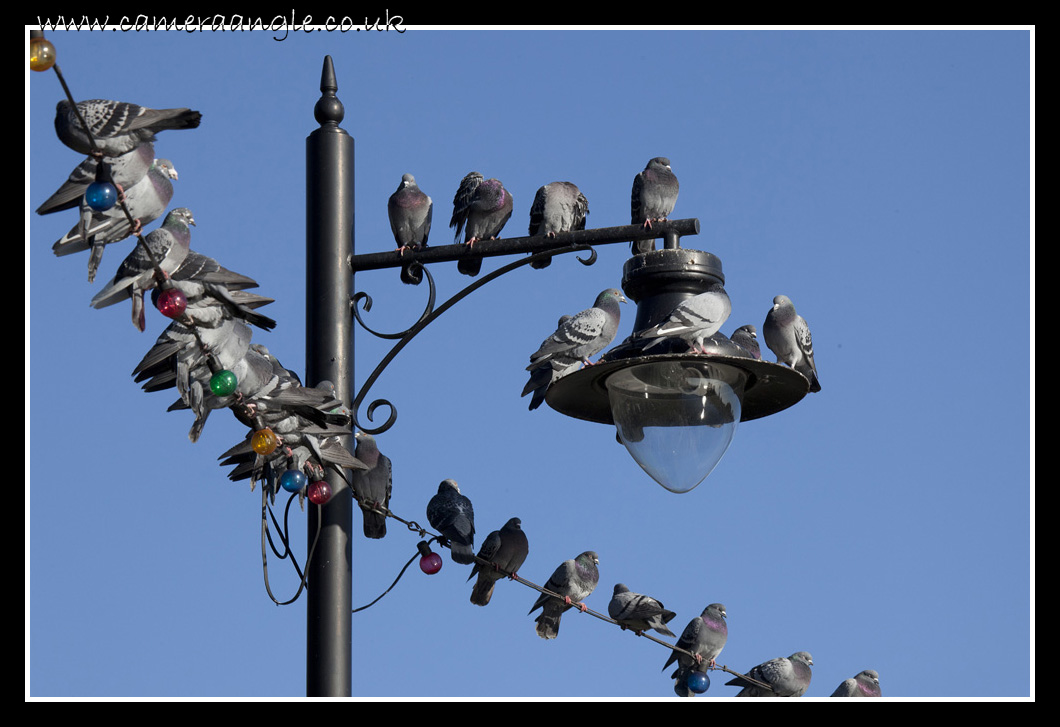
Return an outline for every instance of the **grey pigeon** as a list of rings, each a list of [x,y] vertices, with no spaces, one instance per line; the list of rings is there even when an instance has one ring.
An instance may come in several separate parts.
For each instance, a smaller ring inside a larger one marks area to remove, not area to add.
[[[450,478],[441,482],[437,492],[428,503],[426,511],[428,522],[449,542],[452,560],[457,563],[464,564],[474,563],[475,552],[473,546],[475,529],[473,508],[470,500],[462,494],[456,482]]]
[[[726,609],[721,603],[714,603],[707,606],[701,613],[687,624],[676,644],[677,647],[696,655],[698,659],[672,650],[662,669],[677,661],[678,667],[671,676],[675,681],[674,691],[680,696],[693,696],[687,685],[687,678],[692,671],[706,672],[707,668],[715,665],[715,660],[725,646],[727,639]]]
[[[731,341],[744,350],[757,360],[761,360],[760,346],[757,340],[757,328],[753,325],[749,324],[738,327],[730,337]]]
[[[289,468],[300,469],[312,479],[322,479],[325,469],[330,467],[345,477],[344,469],[362,470],[367,466],[351,454],[344,443],[350,432],[350,421],[340,400],[334,398],[334,384],[323,380],[314,387],[307,388],[297,384],[285,387],[278,393],[274,390],[269,394],[256,394],[232,409],[237,418],[253,430],[262,425],[269,427],[280,439],[280,445],[271,455],[259,455],[253,451],[250,442],[253,431],[241,442],[222,455],[222,465],[235,464],[235,468],[228,476],[234,481],[248,477],[254,482],[263,480],[266,492],[274,496],[278,489],[280,475]],[[250,416],[245,415],[247,404],[255,405]],[[256,352],[272,358],[263,348]]]
[[[650,340],[643,348],[644,352],[669,338],[679,338],[686,342],[692,352],[705,352],[704,341],[718,332],[731,313],[731,302],[722,285],[714,283],[704,292],[685,299],[672,311],[667,319],[640,334],[640,338]]]
[[[162,215],[173,195],[173,187],[170,180],[176,180],[178,176],[172,162],[167,159],[155,159],[146,175],[124,192],[126,208],[138,226],[131,226],[120,204],[101,212],[94,211],[82,200],[80,207],[80,217],[78,223],[63,237],[53,244],[54,255],[63,256],[91,248],[88,266],[88,281],[93,282],[106,245],[118,242],[139,231],[139,227],[153,221]]]
[[[477,574],[478,578],[472,589],[470,600],[474,605],[485,606],[490,602],[496,582],[505,576],[500,569],[515,576],[528,555],[528,540],[521,527],[521,520],[513,516],[498,530],[492,531],[483,541],[478,554],[478,558],[489,561],[494,567],[484,565],[476,561],[468,580]]]
[[[399,187],[388,199],[388,214],[391,227],[399,251],[403,254],[406,249],[417,249],[427,246],[431,225],[433,204],[431,198],[420,189],[413,175],[406,172],[402,177]],[[409,266],[401,268],[401,281],[410,284],[418,284],[422,279],[422,275]]]
[[[513,208],[513,197],[496,178],[483,179],[483,175],[477,172],[470,172],[462,180],[453,199],[454,211],[449,225],[456,230],[454,238],[458,240],[462,230],[464,234],[464,241],[469,250],[473,249],[473,243],[483,239],[495,239],[499,234],[512,214]],[[473,276],[477,275],[481,268],[481,258],[473,257],[458,261],[458,269],[461,273]]]
[[[650,229],[653,222],[666,220],[674,209],[679,191],[679,183],[671,168],[669,158],[657,157],[650,160],[643,171],[637,174],[633,182],[631,196],[631,224],[638,224]],[[633,241],[631,248],[634,254],[650,252],[655,246],[654,239]]]
[[[197,128],[201,120],[201,113],[187,108],[153,109],[130,103],[99,99],[78,102],[76,106],[96,142],[96,146],[104,156],[117,156],[132,150],[141,143],[154,141],[156,133],[164,130]],[[65,99],[58,102],[54,124],[58,137],[66,146],[82,154],[93,154],[93,148],[69,101]]]
[[[746,675],[771,686],[771,690],[760,687],[740,677],[730,680],[725,684],[743,687],[736,697],[799,697],[805,693],[810,683],[812,675],[812,657],[808,652],[799,651],[786,658],[782,657],[770,660],[754,667]]]
[[[164,274],[169,275],[178,268],[187,256],[190,249],[190,225],[195,225],[191,211],[186,207],[172,209],[166,216],[161,227],[154,230],[144,237],[144,245],[137,244],[119,267],[114,277],[91,301],[93,308],[101,308],[129,297],[133,300],[132,317],[134,324],[140,331],[144,331],[143,293],[157,285],[155,269],[152,265],[151,256]],[[145,244],[150,254],[144,249]]]
[[[100,164],[107,164],[111,182],[122,191],[132,186],[146,175],[155,159],[153,143],[145,141],[129,152],[102,160],[89,156],[76,167],[56,192],[37,208],[36,214],[44,215],[78,206],[88,187],[97,180],[97,169]]]
[[[389,458],[381,453],[373,436],[362,432],[355,432],[354,436],[357,441],[354,456],[365,464],[369,469],[354,471],[351,478],[352,489],[362,502],[364,536],[373,539],[382,539],[386,534],[386,516],[367,508],[374,505],[384,510],[388,508],[392,487],[392,464]]]
[[[547,590],[558,594],[561,598],[542,593],[537,599],[528,614],[540,607],[543,611],[536,619],[536,632],[542,639],[553,639],[557,637],[562,614],[576,604],[582,611],[587,610],[583,602],[594,590],[599,580],[598,564],[600,560],[594,551],[585,551],[573,559],[564,561],[553,573],[543,587]]]
[[[530,365],[525,369],[531,372],[530,380],[524,387],[521,396],[534,392],[529,409],[534,410],[543,400],[548,387],[558,379],[576,369],[579,364],[591,365],[589,359],[607,347],[615,337],[620,319],[619,303],[627,302],[625,298],[617,289],[612,288],[602,291],[597,297],[593,306],[574,315],[562,317],[555,332],[543,341],[539,348],[530,358]]]
[[[216,327],[226,319],[234,317],[267,331],[275,328],[277,322],[253,309],[272,302],[273,299],[247,292],[241,289],[258,286],[255,280],[223,268],[213,259],[190,250],[186,258],[170,276],[170,286],[183,292],[187,301],[186,315],[198,326]],[[160,290],[157,286],[152,292],[152,302],[156,302]]]
[[[651,629],[668,636],[676,635],[665,625],[676,616],[675,612],[666,609],[661,602],[651,597],[630,591],[625,584],[620,583],[615,585],[612,598],[608,605],[608,615],[625,628],[631,629],[638,633]]]
[[[777,295],[773,301],[773,306],[767,314],[763,327],[763,336],[767,346],[777,357],[777,362],[786,364],[805,376],[810,381],[810,392],[817,392],[821,390],[814,361],[811,333],[805,320],[797,313],[791,300],[786,295]]]
[[[559,233],[585,229],[586,217],[589,212],[587,200],[575,184],[564,181],[557,181],[543,186],[538,189],[530,209],[529,236],[542,235],[554,237]],[[551,261],[550,257],[531,264],[535,269],[547,268]]]
[[[878,673],[872,669],[862,671],[854,677],[844,680],[831,695],[831,697],[882,697]]]

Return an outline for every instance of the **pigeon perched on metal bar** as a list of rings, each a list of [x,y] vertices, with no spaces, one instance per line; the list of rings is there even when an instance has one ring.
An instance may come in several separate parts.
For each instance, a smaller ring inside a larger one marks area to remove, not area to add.
[[[755,360],[761,360],[760,346],[757,340],[757,328],[753,325],[749,324],[741,326],[734,331],[730,338],[732,342],[751,355]]]
[[[560,233],[585,229],[586,217],[589,212],[587,199],[574,183],[563,181],[556,181],[540,187],[537,191],[530,210],[530,219],[528,231],[530,236],[542,235],[553,237]],[[551,262],[551,256],[530,264],[532,268],[541,269],[547,267]]]
[[[777,362],[786,364],[806,377],[810,383],[809,391],[818,393],[821,389],[815,365],[811,335],[808,325],[803,317],[797,313],[791,300],[785,294],[774,297],[773,306],[767,314],[763,327],[763,336],[767,346],[777,356]]]
[[[671,168],[670,159],[663,157],[655,157],[648,162],[644,170],[637,174],[633,182],[631,194],[631,224],[651,228],[653,223],[666,220],[674,209],[679,191],[679,183]],[[634,254],[642,254],[653,250],[655,246],[654,238],[631,242],[631,249]]]
[[[406,172],[402,177],[399,187],[388,199],[388,215],[392,231],[399,250],[402,254],[408,249],[426,248],[431,227],[433,203],[430,197],[419,188],[413,175]],[[402,266],[401,281],[409,284],[418,284],[422,279],[422,273],[411,266]]]
[[[620,319],[619,303],[625,303],[626,299],[616,288],[603,290],[597,297],[593,306],[572,316],[561,317],[556,331],[543,341],[538,349],[530,358],[531,363],[525,369],[531,372],[530,379],[524,387],[521,397],[533,392],[529,410],[537,408],[543,400],[549,386],[560,378],[575,370],[579,364],[591,365],[589,359],[607,347],[615,337]]]
[[[667,319],[655,326],[640,333],[639,338],[648,341],[643,347],[644,352],[668,339],[675,338],[682,339],[693,353],[705,352],[704,341],[718,332],[731,313],[731,302],[726,292],[721,284],[713,283],[706,291],[683,300],[670,314]]]
[[[461,181],[453,201],[454,209],[449,226],[456,229],[454,237],[458,241],[462,230],[469,253],[473,250],[474,242],[485,239],[496,239],[512,214],[513,208],[513,199],[500,180],[494,178],[486,179],[479,172],[470,172]],[[481,257],[469,257],[458,260],[458,270],[464,274],[474,276],[481,271]]]

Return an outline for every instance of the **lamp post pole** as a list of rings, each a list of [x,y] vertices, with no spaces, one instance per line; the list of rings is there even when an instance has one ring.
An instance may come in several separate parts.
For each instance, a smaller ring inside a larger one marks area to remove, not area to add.
[[[334,382],[337,397],[349,407],[351,400],[353,369],[351,296],[353,283],[348,261],[353,252],[354,206],[354,140],[339,125],[345,112],[336,95],[337,85],[331,56],[325,57],[321,81],[321,97],[317,102],[313,113],[320,126],[306,138],[306,186],[306,386],[314,386],[324,379]],[[328,471],[327,480],[334,494],[326,506],[310,505],[308,516],[308,551],[313,553],[307,564],[307,621],[306,696],[351,696],[352,593],[351,540],[353,508],[352,493],[337,474]],[[347,437],[346,446],[352,449],[352,437]]]

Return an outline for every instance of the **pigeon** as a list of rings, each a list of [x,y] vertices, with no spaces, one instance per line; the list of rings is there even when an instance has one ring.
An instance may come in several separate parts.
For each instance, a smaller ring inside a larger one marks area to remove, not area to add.
[[[725,684],[744,687],[736,697],[795,697],[802,696],[809,686],[812,675],[811,667],[813,663],[811,655],[807,652],[799,651],[786,658],[782,657],[770,660],[754,667],[748,672],[747,676],[770,685],[772,689],[768,690],[758,686],[740,677],[730,680]]]
[[[599,580],[598,564],[599,560],[596,553],[592,551],[585,551],[573,559],[564,561],[553,573],[544,586],[545,589],[559,595],[563,599],[543,593],[538,598],[528,614],[540,607],[543,611],[536,619],[536,632],[542,639],[553,639],[557,637],[562,614],[576,604],[583,611],[587,610],[582,601],[592,593]]]
[[[529,236],[543,235],[553,238],[559,233],[585,229],[586,217],[589,212],[587,200],[575,184],[570,182],[556,181],[541,187],[537,191],[530,210]],[[551,262],[551,256],[530,264],[534,269],[546,268]]]
[[[353,473],[351,484],[354,492],[362,503],[363,521],[363,531],[366,538],[381,539],[386,535],[386,516],[369,508],[374,505],[385,511],[388,507],[392,489],[392,464],[389,458],[379,452],[375,439],[372,435],[356,431],[354,435],[357,442],[354,456],[369,467],[365,470],[358,470]]]
[[[666,320],[640,334],[640,339],[654,339],[643,346],[644,352],[669,338],[679,338],[685,341],[693,353],[705,352],[704,341],[718,332],[731,313],[731,302],[722,285],[714,283],[704,292],[687,298],[677,305]]]
[[[748,324],[737,328],[730,337],[730,340],[757,360],[761,360],[760,346],[757,340],[757,330],[754,325]]]
[[[134,324],[142,332],[145,328],[143,305],[143,293],[157,285],[156,272],[151,260],[152,256],[164,275],[168,275],[177,269],[187,256],[190,249],[190,225],[195,225],[191,211],[186,207],[172,209],[164,219],[162,226],[149,233],[144,239],[144,245],[138,244],[120,265],[115,276],[91,301],[91,305],[98,309],[115,303],[129,296],[133,299],[132,316]],[[150,250],[150,256],[144,249]]]
[[[615,337],[620,319],[620,304],[628,301],[617,289],[611,288],[601,292],[597,297],[593,306],[573,316],[564,316],[560,318],[556,331],[543,341],[538,349],[530,358],[530,364],[525,368],[532,373],[520,396],[533,392],[529,410],[535,410],[544,399],[548,387],[557,380],[576,369],[579,364],[592,365],[589,359],[607,347]]]
[[[472,589],[470,600],[474,605],[485,606],[490,602],[496,582],[505,576],[498,568],[515,576],[528,555],[528,540],[521,528],[521,520],[513,516],[498,530],[492,531],[483,542],[477,557],[492,563],[493,567],[476,562],[468,579],[469,580],[477,574],[478,578]]]
[[[475,552],[473,548],[474,532],[474,515],[471,501],[461,493],[458,484],[450,478],[441,482],[437,492],[428,503],[426,511],[428,522],[449,542],[452,560],[457,563],[464,564],[474,563]]]
[[[108,210],[100,212],[95,211],[82,200],[80,207],[80,217],[78,223],[63,237],[53,244],[54,255],[63,256],[91,248],[88,266],[88,281],[93,282],[106,245],[118,242],[133,234],[138,233],[142,225],[153,221],[162,215],[173,195],[172,180],[179,178],[172,162],[167,159],[156,159],[144,177],[124,191],[125,205],[135,224],[130,224],[121,205],[116,205]]]
[[[604,349],[615,337],[620,318],[619,302],[626,303],[626,299],[617,289],[609,288],[599,294],[591,307],[565,319],[561,318],[556,331],[543,341],[538,350],[530,356],[530,363],[525,370],[532,371],[548,362],[593,364],[588,359]]]
[[[88,187],[97,180],[97,169],[100,164],[107,164],[111,183],[123,191],[142,179],[147,173],[155,159],[153,142],[143,142],[130,151],[120,155],[101,160],[89,155],[72,171],[63,185],[35,210],[37,214],[44,215],[78,206]]]
[[[458,240],[461,232],[464,231],[464,241],[470,251],[473,247],[474,242],[484,239],[495,239],[511,216],[513,209],[513,198],[500,181],[494,178],[483,180],[483,174],[472,171],[463,178],[453,199],[454,211],[449,225],[456,230],[454,239]],[[481,258],[474,257],[458,261],[458,269],[461,273],[473,276],[477,275],[481,268]]]
[[[399,187],[388,199],[388,214],[392,231],[399,251],[403,254],[406,249],[416,249],[426,247],[431,226],[433,204],[431,199],[419,188],[413,175],[406,172],[402,177]],[[422,274],[408,266],[401,269],[401,281],[408,284],[418,284],[422,279]]]
[[[707,668],[715,666],[715,661],[727,642],[726,607],[718,602],[707,606],[701,613],[687,624],[676,644],[680,648],[696,655],[695,659],[683,653],[672,651],[663,667],[664,670],[676,660],[678,667],[671,676],[675,681],[674,691],[680,696],[693,696],[686,683],[689,674],[693,671],[705,672]]]
[[[98,150],[105,156],[119,156],[134,149],[143,142],[153,142],[157,132],[169,129],[191,129],[200,126],[201,113],[187,108],[151,109],[131,103],[99,99],[78,102],[76,107],[85,121]],[[83,154],[93,154],[93,146],[68,99],[58,101],[54,125],[60,141],[73,150]]]
[[[678,195],[679,183],[671,168],[669,158],[657,157],[650,160],[643,171],[637,174],[633,182],[631,196],[631,224],[638,224],[650,229],[653,222],[666,220],[669,214],[673,211]],[[653,250],[655,246],[654,238],[630,243],[633,254],[641,254]]]
[[[630,591],[625,584],[620,583],[615,585],[612,598],[608,605],[608,615],[624,628],[629,628],[638,633],[651,629],[668,636],[676,636],[665,625],[677,615],[665,608],[662,603],[651,597]]]
[[[810,392],[817,392],[821,390],[814,361],[811,334],[806,321],[797,313],[791,300],[786,295],[778,295],[773,300],[773,306],[768,313],[763,326],[763,336],[767,346],[777,357],[777,362],[786,364],[803,375],[810,381]]]
[[[844,680],[831,695],[831,697],[881,697],[882,695],[879,683],[879,674],[874,670],[869,669],[862,671],[854,677]]]

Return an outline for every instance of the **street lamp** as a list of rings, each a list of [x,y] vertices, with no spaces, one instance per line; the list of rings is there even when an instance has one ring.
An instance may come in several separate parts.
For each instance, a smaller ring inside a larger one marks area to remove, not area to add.
[[[625,263],[622,284],[625,295],[639,305],[633,332],[626,340],[603,355],[597,364],[572,373],[553,383],[544,400],[555,410],[578,419],[616,425],[617,437],[641,467],[663,487],[678,494],[693,489],[710,474],[732,442],[738,423],[776,413],[797,403],[809,390],[809,381],[787,366],[756,359],[719,332],[704,342],[705,353],[693,353],[682,339],[668,339],[652,349],[661,353],[646,354],[639,334],[662,322],[684,300],[707,290],[713,283],[724,283],[720,259],[710,253],[680,247],[679,238],[667,236],[664,249],[636,255]]]

